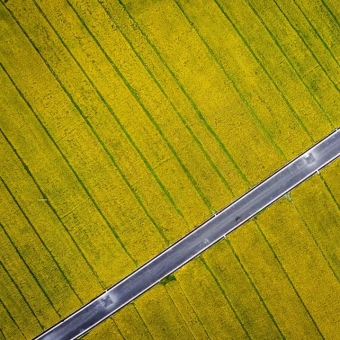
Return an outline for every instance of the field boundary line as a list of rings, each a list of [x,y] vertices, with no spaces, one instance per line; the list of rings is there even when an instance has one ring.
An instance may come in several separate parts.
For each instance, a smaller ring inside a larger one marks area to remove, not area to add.
[[[326,76],[333,85],[333,86],[337,92],[340,92],[340,90],[338,86],[330,77],[328,73],[325,69],[322,62],[318,59],[310,47],[305,40],[304,35],[304,34],[300,32],[298,28],[293,25],[291,21],[286,14],[277,3],[276,0],[273,0],[275,4],[283,15],[292,28],[300,38],[302,42],[303,42],[305,46],[309,51],[314,59],[322,70]],[[309,22],[306,19],[307,23]],[[303,15],[302,11],[301,14]]]
[[[210,134],[214,138],[222,152],[223,152],[240,174],[241,177],[250,189],[251,184],[243,174],[239,167],[217,134],[209,124],[195,102],[188,93],[173,71],[166,62],[161,55],[161,54],[156,47],[151,41],[147,35],[140,27],[137,22],[132,16],[122,1],[118,0],[119,3],[129,17],[138,28],[139,31],[143,37],[150,46],[155,54],[159,59],[170,74],[185,97],[193,108],[197,115],[199,119]]]
[[[104,284],[85,255],[76,241],[74,237],[66,226],[62,219],[58,213],[49,200],[47,200],[46,203],[49,207],[65,231],[76,248],[94,276],[99,284],[103,289],[105,286]],[[0,127],[0,132],[13,151],[23,167],[26,171],[29,176],[33,181],[35,185],[42,195],[42,197],[48,197],[41,188],[37,181],[33,175],[29,168],[13,145],[4,133]]]
[[[325,253],[314,235],[312,231],[309,227],[308,224],[303,217],[302,214],[297,206],[295,205],[294,200],[295,199],[292,199],[291,204],[293,204],[293,205],[301,219],[311,237],[312,240],[316,246],[319,250],[322,256],[333,275],[338,282],[339,283],[340,283],[340,279],[338,275],[336,273],[328,258],[327,254],[325,254]]]
[[[39,326],[43,331],[44,327],[43,324],[42,324],[37,315],[33,309],[33,308],[29,303],[26,298],[24,294],[18,285],[15,281],[10,274],[7,269],[1,261],[0,262],[0,266],[8,277],[17,290],[19,294],[22,298],[30,311],[36,320]]]
[[[189,133],[197,144],[208,161],[209,163],[215,171],[229,191],[233,194],[232,189],[227,181],[211,158],[209,154],[205,149],[202,143],[199,139],[186,121],[181,114],[174,103],[169,97],[164,89],[153,73],[144,61],[140,55],[134,48],[132,43],[125,33],[121,29],[120,32],[130,47],[149,75],[155,83],[161,92],[167,100],[181,121],[185,128]],[[116,21],[113,18],[109,10],[105,7],[103,2],[99,2],[102,7],[111,21],[116,25],[117,25]]]
[[[15,251],[15,252],[23,263],[34,280],[51,306],[52,308],[56,313],[59,318],[61,318],[62,317],[58,310],[55,308],[54,304],[46,292],[44,288],[41,284],[32,270],[28,264],[19,251],[13,240],[11,238],[3,224],[0,221],[0,226]]]
[[[67,284],[75,295],[79,302],[82,303],[84,302],[82,300],[75,290],[70,281],[62,269],[61,266],[55,258],[52,252],[49,248],[45,243],[41,236],[36,229],[33,224],[24,211],[6,183],[5,183],[4,179],[0,177],[0,179],[6,189],[22,214],[32,229],[34,233],[43,246],[51,257],[57,268],[60,272],[64,278]]]
[[[177,206],[169,192],[159,178],[154,169],[147,160],[143,153],[142,153],[133,139],[127,131],[114,111],[111,106],[107,101],[94,83],[94,82],[88,75],[77,59],[66,44],[41,8],[35,0],[32,0],[39,11],[51,28],[56,35],[58,39],[70,55],[79,68],[80,70],[88,81],[90,85],[101,100],[108,111],[112,116],[127,138],[133,147],[142,159],[144,163],[147,168],[151,173],[162,190],[167,197],[174,208],[181,217],[183,217],[183,214]]]
[[[292,113],[293,115],[299,123],[312,142],[314,142],[314,140],[310,133],[290,103],[286,96],[281,90],[269,72],[264,66],[257,54],[249,44],[245,37],[237,27],[233,20],[232,22],[230,17],[226,12],[224,8],[219,2],[218,0],[214,0],[214,1],[219,8],[222,13],[232,26],[239,37],[252,55],[253,57],[267,76],[270,80]]]
[[[5,311],[8,315],[11,320],[12,320],[14,324],[22,335],[24,339],[28,339],[23,332],[12,315],[11,314],[9,310],[7,308],[1,299],[0,298],[0,303]]]
[[[258,12],[252,4],[248,1],[247,2],[248,6],[252,9],[253,12],[266,30],[269,35],[281,52],[289,64],[305,87],[308,91],[315,102],[320,109],[323,115],[333,129],[335,129],[335,127],[333,123],[330,119],[322,105],[315,96],[314,94],[309,87],[305,82],[300,74],[295,67],[294,64],[286,54],[285,50],[284,49],[275,36],[271,31],[267,25],[265,21],[258,13]]]
[[[324,338],[320,330],[306,305],[305,304],[301,296],[287,272],[282,263],[276,254],[273,248],[273,247],[265,235],[265,234],[260,226],[256,220],[255,223],[259,231],[262,235],[269,248],[273,254],[274,257],[278,263],[281,269],[288,281],[294,291],[312,322],[316,328],[322,339],[323,338]]]
[[[46,59],[42,56],[40,52],[32,40],[25,31],[19,22],[10,10],[6,7],[9,12],[33,47],[40,56],[46,65],[49,70],[56,80],[63,91],[82,118],[106,153],[109,158],[117,169],[121,176],[123,180],[126,184],[133,195],[140,205],[142,209],[155,227],[159,231],[162,237],[162,231],[159,227],[154,219],[147,210],[145,206],[136,192],[133,188],[130,182],[129,182],[118,164],[115,159],[109,151],[98,134],[75,101],[73,97],[67,90]],[[168,242],[165,236],[163,236],[164,242],[168,244]],[[132,259],[135,263],[136,260],[128,253],[128,254]]]
[[[195,25],[190,19],[182,7],[178,2],[178,0],[175,0],[175,2],[184,17],[194,30],[201,41],[214,61],[220,69],[224,75],[230,82],[234,90],[245,106],[248,110],[251,116],[259,127],[263,132],[264,136],[266,137],[269,142],[283,159],[287,162],[287,158],[281,149],[269,134],[261,120],[256,114],[252,106],[243,94],[236,84],[233,78],[229,75],[224,66],[219,60],[213,50],[203,37],[199,31],[199,30]]]
[[[91,30],[87,26],[85,22],[81,17],[69,0],[66,0],[70,7],[74,12],[88,33],[91,37],[96,43],[113,69],[118,75],[124,83],[127,88],[155,128],[158,133],[173,155],[179,164],[193,186],[202,200],[210,210],[210,212],[214,210],[208,197],[204,193],[197,182],[192,175],[181,159],[172,145],[169,141],[160,127],[140,98],[137,92],[131,85],[117,66],[103,48]],[[158,228],[161,235],[166,238],[164,234],[160,228]]]

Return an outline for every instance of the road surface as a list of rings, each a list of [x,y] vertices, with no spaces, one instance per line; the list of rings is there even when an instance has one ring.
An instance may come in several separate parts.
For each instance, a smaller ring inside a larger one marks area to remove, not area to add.
[[[101,295],[37,337],[36,340],[74,339],[82,335],[156,284],[162,279],[170,274],[201,253],[236,228],[318,171],[340,155],[340,128],[276,172],[271,176],[197,228],[121,281],[109,289]]]

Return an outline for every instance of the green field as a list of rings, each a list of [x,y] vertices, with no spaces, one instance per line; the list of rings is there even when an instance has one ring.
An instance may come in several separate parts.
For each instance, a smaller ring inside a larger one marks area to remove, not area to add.
[[[250,0],[246,1],[88,0],[1,0],[0,5],[0,240],[0,339],[31,339],[66,316],[124,277],[340,125],[340,5],[334,0]],[[340,333],[340,181],[340,164],[337,160],[220,242],[93,330],[85,339],[277,339],[336,339]]]

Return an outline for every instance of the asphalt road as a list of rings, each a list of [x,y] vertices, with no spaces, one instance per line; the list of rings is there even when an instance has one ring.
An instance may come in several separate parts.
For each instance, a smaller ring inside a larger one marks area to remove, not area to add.
[[[162,279],[170,274],[201,253],[226,235],[315,173],[340,155],[340,128],[323,140],[289,163],[210,219],[131,274],[98,297],[65,319],[35,338],[40,340],[69,339],[77,338],[114,313],[157,283]]]

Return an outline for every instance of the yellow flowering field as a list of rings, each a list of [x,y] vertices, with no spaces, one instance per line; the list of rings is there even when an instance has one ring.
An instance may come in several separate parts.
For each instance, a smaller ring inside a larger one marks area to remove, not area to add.
[[[166,324],[162,334],[157,328],[160,310],[171,308],[175,304],[177,308],[176,312],[191,329],[191,337],[196,339],[215,338],[271,338],[296,338],[307,339],[336,338],[339,325],[340,288],[338,274],[339,254],[336,245],[340,209],[333,209],[334,199],[339,197],[322,178],[327,176],[327,168],[321,172],[321,176],[313,177],[291,192],[291,196],[282,198],[251,221],[178,271],[165,285],[166,291],[162,294],[171,296],[172,300],[162,301],[162,307],[157,307],[154,311],[149,305],[145,306],[140,301],[151,303],[154,297],[147,297],[154,293],[154,288],[135,302],[142,316],[146,309],[148,316],[144,316],[149,330],[154,338],[173,338],[175,332],[172,327],[177,327],[179,321],[167,319],[172,325]],[[317,234],[313,226],[318,225],[312,220],[319,217],[313,211],[319,211],[329,216],[324,235]],[[177,303],[178,296],[184,296],[186,304],[185,313],[182,305]],[[337,161],[329,166],[329,170],[338,169],[340,163]],[[307,223],[302,211],[310,207],[306,216],[310,216]],[[328,241],[329,249],[322,249],[322,243]],[[117,321],[124,309],[112,318]],[[310,200],[310,204],[300,204],[300,200]],[[159,293],[155,293],[155,299],[160,300]],[[175,286],[177,291],[176,298],[173,294]],[[132,334],[125,337],[133,339]],[[86,337],[91,338],[91,333]]]
[[[170,296],[162,285],[158,285],[153,290],[148,292],[135,302],[135,305],[146,324],[153,338],[173,338],[186,339],[192,337],[190,329],[186,324],[181,314],[176,307]]]
[[[334,162],[325,168],[322,172],[322,178],[327,184],[328,189],[332,194],[333,199],[337,206],[339,207],[340,203],[340,182],[338,181],[333,180],[340,172],[340,166],[339,162]]]
[[[193,307],[183,289],[180,285],[178,281],[173,279],[174,275],[170,281],[166,283],[166,287],[167,291],[184,320],[194,338],[205,339],[209,339],[208,333],[204,325]]]
[[[338,205],[339,196],[336,191],[332,188],[333,179],[330,181],[325,181],[324,176],[311,179],[304,187],[298,188],[292,196],[293,201],[302,219],[307,226],[310,232],[328,264],[332,270],[335,277],[340,281],[340,251],[338,243],[340,232],[338,225],[340,216],[339,203]]]
[[[0,0],[0,265],[0,339],[22,339],[34,337],[121,279],[294,157],[340,125],[339,52],[340,8],[336,0],[251,0],[247,1],[121,0]],[[88,334],[86,339],[247,339],[295,339],[334,338],[340,329],[340,259],[339,240],[340,210],[339,161],[336,161],[219,243],[166,279]]]
[[[339,279],[335,276],[327,258],[319,244],[327,238],[324,235],[320,236],[313,234],[312,226],[310,223],[306,225],[305,220],[299,215],[299,209],[295,204],[296,199],[293,191],[292,196],[292,202],[288,202],[283,200],[275,205],[266,213],[259,216],[258,220],[261,227],[268,240],[271,244],[277,257],[290,278],[292,286],[294,286],[314,324],[318,329],[318,333],[323,335],[326,339],[335,337],[339,328],[338,318],[340,302],[340,292]],[[304,190],[304,198],[314,197],[316,189],[309,193],[307,187],[303,185],[297,190]],[[316,211],[322,210],[324,201],[313,201],[313,210]],[[336,220],[328,219],[328,226],[331,230],[337,228],[336,221],[339,221],[339,214]],[[327,206],[324,211],[331,215],[334,210],[332,206]],[[333,241],[332,235],[328,235],[327,240],[331,247]],[[284,233],[276,232],[280,226],[285,226]],[[313,182],[314,178],[305,184],[310,186]],[[306,334],[310,329],[306,327]],[[274,214],[276,218],[274,223],[273,219]],[[324,187],[322,191],[326,191]]]

